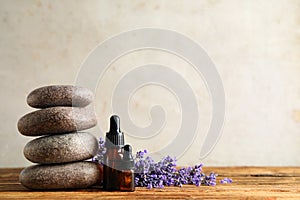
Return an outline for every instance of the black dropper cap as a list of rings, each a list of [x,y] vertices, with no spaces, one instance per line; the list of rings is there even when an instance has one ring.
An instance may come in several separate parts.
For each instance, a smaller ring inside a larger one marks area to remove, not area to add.
[[[132,169],[134,166],[134,160],[132,154],[132,147],[129,145],[125,145],[124,148],[123,166],[124,169]]]
[[[120,118],[116,115],[112,115],[110,119],[110,128],[109,132],[106,133],[106,144],[111,145],[113,145],[123,147],[124,145],[124,135],[122,131],[121,133],[120,126]]]

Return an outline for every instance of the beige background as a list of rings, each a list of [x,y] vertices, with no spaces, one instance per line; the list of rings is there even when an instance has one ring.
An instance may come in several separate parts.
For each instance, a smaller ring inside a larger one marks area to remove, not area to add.
[[[22,149],[31,138],[21,136],[16,129],[17,120],[26,113],[33,110],[26,105],[26,97],[32,89],[48,84],[73,84],[82,62],[96,45],[115,34],[136,28],[151,27],[170,29],[181,33],[193,39],[205,49],[216,65],[224,84],[226,96],[226,118],[221,138],[210,155],[203,160],[199,160],[199,154],[211,117],[211,100],[201,77],[197,77],[189,65],[175,56],[160,52],[147,50],[130,54],[119,59],[109,68],[106,75],[97,89],[95,106],[99,120],[99,125],[103,131],[107,130],[108,117],[111,113],[110,103],[111,91],[115,84],[126,71],[143,63],[154,62],[171,66],[189,81],[196,94],[201,112],[199,121],[203,122],[199,128],[197,137],[191,147],[179,161],[180,165],[189,165],[201,162],[207,165],[300,165],[300,2],[296,0],[259,1],[247,0],[156,1],[144,1],[140,0],[120,1],[105,0],[101,1],[36,1],[0,0],[0,66],[1,114],[0,167],[14,167],[30,165],[23,156]],[[163,89],[152,85],[136,93],[130,102],[129,112],[132,119],[137,125],[144,126],[151,123],[148,114],[150,104],[157,103],[166,108],[167,120],[165,130],[150,141],[138,141],[130,137],[126,140],[133,145],[135,150],[147,148],[151,151],[156,151],[176,134],[180,121],[179,105],[172,95]],[[92,131],[97,137],[103,134],[94,129]]]

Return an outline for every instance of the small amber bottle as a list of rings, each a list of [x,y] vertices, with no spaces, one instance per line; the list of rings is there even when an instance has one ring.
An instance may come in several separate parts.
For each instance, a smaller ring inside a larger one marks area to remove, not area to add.
[[[120,177],[120,172],[122,169],[123,154],[124,138],[124,134],[121,132],[120,127],[120,120],[118,116],[115,115],[110,118],[110,128],[109,132],[106,133],[106,143],[105,141],[106,149],[106,154],[104,155],[103,176],[103,188],[106,190],[120,190],[120,181],[119,175]]]
[[[134,177],[134,162],[132,154],[132,149],[130,145],[125,145],[124,148],[124,154],[122,164],[122,169],[120,172],[119,176],[120,190],[123,191],[133,191],[135,190]]]

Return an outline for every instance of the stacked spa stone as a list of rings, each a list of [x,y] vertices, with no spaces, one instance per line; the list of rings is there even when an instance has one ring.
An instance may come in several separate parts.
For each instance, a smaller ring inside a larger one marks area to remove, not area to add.
[[[30,161],[38,164],[25,168],[20,175],[20,181],[25,187],[33,189],[54,189],[77,188],[85,188],[95,184],[100,181],[100,173],[98,165],[92,162],[84,161],[93,157],[97,153],[98,147],[97,139],[89,133],[81,131],[94,127],[97,123],[95,114],[87,107],[93,100],[93,93],[85,88],[74,86],[49,86],[35,89],[28,95],[27,102],[29,106],[41,109],[23,116],[18,123],[18,128],[20,133],[27,136],[41,136],[27,143],[24,149],[24,155]]]

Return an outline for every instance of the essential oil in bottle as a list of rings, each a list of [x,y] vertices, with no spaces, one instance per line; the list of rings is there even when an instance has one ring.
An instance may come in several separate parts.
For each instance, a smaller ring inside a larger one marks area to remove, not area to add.
[[[123,153],[124,139],[124,134],[121,132],[120,127],[120,119],[118,116],[114,115],[110,117],[110,128],[109,132],[106,133],[106,153],[104,156],[103,177],[103,188],[106,190],[120,190],[120,180],[119,176],[120,172],[122,169]]]
[[[132,147],[129,145],[125,145],[124,148],[124,153],[122,165],[122,169],[120,172],[119,176],[120,190],[123,191],[133,191],[135,190],[134,179],[134,160],[132,154]]]

